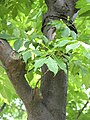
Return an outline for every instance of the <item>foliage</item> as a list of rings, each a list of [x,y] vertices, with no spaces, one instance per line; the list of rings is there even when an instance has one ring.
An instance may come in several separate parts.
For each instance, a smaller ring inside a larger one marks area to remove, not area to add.
[[[35,85],[38,80],[41,76],[41,71],[40,67],[44,64],[48,65],[49,70],[53,72],[55,76],[60,69],[61,69],[65,71],[67,74],[67,70],[66,68],[68,63],[69,71],[68,73],[69,75],[68,100],[67,101],[67,120],[75,120],[77,115],[84,105],[89,98],[90,96],[90,88],[89,90],[90,84],[90,44],[90,0],[78,0],[76,7],[80,8],[78,17],[75,21],[75,25],[76,25],[78,31],[78,35],[74,34],[76,33],[70,30],[61,20],[59,21],[53,21],[50,25],[56,26],[57,30],[57,35],[54,41],[48,41],[48,39],[43,35],[41,31],[42,19],[42,14],[45,13],[46,9],[45,3],[41,0],[35,0],[37,1],[31,0],[1,0],[0,3],[0,38],[7,39],[10,44],[16,51],[20,53],[20,57],[25,61],[26,65],[27,74],[25,76],[29,84],[34,88]],[[12,116],[14,116],[14,120],[16,120],[18,111],[20,113],[20,109],[16,109],[12,102],[10,102],[14,100],[16,101],[17,96],[14,89],[7,76],[0,62],[0,107],[4,102],[6,103],[14,108],[14,111],[11,110],[11,107],[6,107],[5,111],[3,111],[6,115],[9,111]],[[89,120],[90,118],[90,104],[88,104],[88,105],[83,111],[78,120]],[[5,119],[5,117],[1,113],[2,118]],[[26,119],[21,116],[23,118],[19,118],[24,120]],[[23,113],[23,110],[21,110],[22,113],[25,114],[25,112]],[[22,105],[21,102],[19,105],[23,106]]]

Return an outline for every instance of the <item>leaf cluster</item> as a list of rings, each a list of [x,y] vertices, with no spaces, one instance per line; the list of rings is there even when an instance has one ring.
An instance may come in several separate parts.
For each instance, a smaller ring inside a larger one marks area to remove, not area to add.
[[[25,75],[26,79],[30,85],[34,88],[37,82],[40,78],[42,74],[41,71],[41,67],[45,64],[46,64],[49,70],[53,72],[54,76],[62,69],[66,74],[67,72],[67,65],[68,67],[68,73],[69,85],[68,90],[67,111],[67,120],[75,120],[78,113],[84,105],[90,96],[90,88],[89,90],[90,84],[90,18],[89,14],[90,10],[90,1],[88,0],[78,0],[76,7],[81,10],[79,10],[79,14],[75,22],[78,31],[78,35],[74,32],[69,29],[61,20],[59,21],[51,21],[53,22],[48,24],[56,27],[57,31],[55,32],[57,33],[56,37],[53,41],[49,41],[41,32],[42,17],[43,13],[47,10],[45,3],[41,0],[22,0],[24,1],[18,0],[1,0],[0,3],[0,38],[7,39],[10,44],[20,55],[21,59],[23,59],[26,64],[26,66],[27,74]],[[0,65],[0,103],[6,102],[8,105],[13,99],[17,98],[15,91],[12,86],[1,64]],[[90,108],[89,110],[90,105],[88,105],[83,112],[79,118],[79,120],[85,120],[85,119],[89,120],[90,118]],[[9,110],[10,113],[11,108],[9,108],[5,110]],[[40,87],[40,83],[39,82],[38,87]],[[13,116],[16,117],[17,115]]]

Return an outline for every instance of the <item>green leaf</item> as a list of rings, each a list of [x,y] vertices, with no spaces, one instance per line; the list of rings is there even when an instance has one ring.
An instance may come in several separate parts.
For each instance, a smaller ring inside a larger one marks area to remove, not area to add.
[[[17,28],[13,30],[13,36],[18,37],[20,36],[20,30]]]
[[[33,70],[29,72],[26,74],[27,81],[28,80],[30,83],[31,81],[34,77],[34,75]]]
[[[14,44],[14,47],[17,52],[20,48],[21,47],[23,46],[23,40],[21,38],[20,40],[16,40]]]
[[[80,15],[88,11],[90,11],[90,5],[86,5],[86,6],[81,8],[79,12],[79,16]]]
[[[73,31],[71,31],[71,35],[74,40],[76,40],[77,36],[77,34]]]
[[[8,36],[4,31],[1,35],[0,33],[0,38],[5,39],[6,39],[6,40],[10,38],[9,34]]]
[[[49,41],[47,37],[43,36],[43,41],[45,44],[49,43]]]
[[[42,55],[40,51],[38,50],[32,50],[33,53],[37,56],[41,56]]]
[[[62,35],[60,36],[65,37],[69,37],[70,35],[70,30],[67,26],[62,33]]]
[[[8,100],[9,103],[14,95],[15,97],[16,95],[16,93],[10,81],[9,81],[7,76],[3,73],[3,75],[2,73],[3,77],[0,76],[0,92],[2,95],[2,96]]]
[[[53,75],[56,75],[58,71],[58,66],[55,60],[54,60],[50,57],[46,60],[45,64],[49,67],[47,68],[55,74]]]
[[[86,88],[90,88],[90,74],[87,75],[82,78],[84,85],[85,83]]]
[[[4,88],[0,91],[3,97],[7,99],[8,99],[9,103],[11,101],[12,95],[9,89],[5,86],[2,87]]]
[[[79,47],[80,46],[80,42],[76,42],[78,43],[71,44],[66,46],[66,52],[70,52],[68,51],[73,50]]]
[[[90,53],[88,52],[84,52],[84,54],[83,52],[84,56],[90,60]]]
[[[17,4],[19,5],[17,6],[19,11],[23,13],[25,13],[25,9],[22,5],[21,7],[21,4]]]
[[[81,8],[87,5],[87,1],[85,0],[78,0],[76,6],[77,8]]]
[[[88,2],[90,2],[90,0],[85,0]]]
[[[87,11],[79,15],[81,17],[85,17],[90,16],[90,10]]]
[[[24,46],[27,48],[29,48],[29,46],[31,42],[32,41],[28,41],[24,43]]]
[[[26,63],[31,56],[32,56],[31,51],[27,51],[23,54],[23,58]]]
[[[88,52],[90,49],[90,45],[83,42],[80,42],[80,43]]]
[[[64,70],[64,71],[67,75],[67,72],[66,65],[62,59],[55,56],[54,57],[54,58],[58,65],[60,69]]]
[[[63,40],[59,42],[55,47],[62,47],[66,45],[66,44],[70,42],[69,40]]]
[[[37,68],[39,68],[46,62],[46,58],[42,58],[38,60],[36,60],[34,65],[35,69],[34,69],[36,72]]]
[[[12,11],[12,17],[14,20],[17,15],[18,14],[17,7],[14,7]]]

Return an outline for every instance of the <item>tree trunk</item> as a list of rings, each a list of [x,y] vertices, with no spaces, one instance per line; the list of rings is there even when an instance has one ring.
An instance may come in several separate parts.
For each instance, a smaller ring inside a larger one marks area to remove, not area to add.
[[[26,81],[24,77],[25,72],[25,64],[21,59],[17,57],[17,54],[10,46],[6,41],[1,39],[0,42],[0,59],[5,67],[8,75],[17,93],[20,97],[25,105],[27,112],[28,116],[28,120],[65,120],[66,118],[66,107],[67,89],[67,75],[62,70],[58,72],[56,76],[54,76],[52,72],[48,71],[47,73],[47,69],[48,69],[46,65],[43,65],[42,69],[42,73],[45,74],[43,77],[42,77],[40,90],[42,94],[42,98],[39,97],[39,94],[36,94],[34,98],[35,99],[32,99],[33,91]],[[46,3],[48,7],[48,10],[46,14],[44,15],[42,25],[42,31],[45,36],[50,40],[53,40],[55,36],[55,31],[56,29],[53,25],[52,27],[47,25],[48,22],[52,20],[58,20],[62,19],[65,23],[67,20],[67,18],[69,15],[71,19],[72,17],[77,10],[75,8],[75,4],[76,0],[45,0]],[[74,26],[73,28],[72,26],[71,30],[75,30]]]

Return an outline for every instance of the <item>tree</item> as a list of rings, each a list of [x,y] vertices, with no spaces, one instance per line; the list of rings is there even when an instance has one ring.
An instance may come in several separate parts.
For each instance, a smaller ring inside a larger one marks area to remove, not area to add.
[[[80,7],[79,17],[83,16],[87,13],[85,17],[88,18],[88,14],[90,7],[90,3],[87,1],[82,2],[82,0],[77,1],[77,9],[75,8],[76,0],[66,0],[68,1],[60,0],[45,0],[45,3],[40,0],[35,1],[31,0],[31,1],[24,0],[23,2],[20,0],[19,1],[15,0],[8,0],[6,1],[1,1],[1,9],[5,10],[1,12],[1,18],[0,51],[0,59],[3,65],[1,65],[6,71],[7,74],[16,91],[15,92],[12,87],[13,92],[11,94],[15,95],[15,97],[17,93],[23,102],[26,108],[28,116],[28,120],[66,120],[66,109],[67,87],[68,82],[67,79],[67,72],[69,73],[71,78],[75,79],[79,78],[82,82],[82,79],[87,79],[88,81],[90,75],[87,73],[90,69],[88,59],[90,59],[89,52],[89,44],[90,39],[85,45],[84,40],[80,43],[81,38],[84,38],[82,35],[85,35],[85,34],[77,35],[77,30],[73,23],[72,18],[77,12]],[[43,35],[41,32],[41,18],[40,16],[42,11],[46,12],[43,17],[42,24],[42,29]],[[47,12],[44,7],[46,2],[48,9]],[[4,93],[3,91],[1,96],[6,97]],[[31,83],[34,79],[38,80],[33,82],[35,85]],[[85,62],[87,65],[87,69],[85,69]],[[10,100],[10,95],[6,98]],[[88,101],[89,96],[85,96]],[[87,27],[89,22],[86,18],[87,22]],[[86,2],[87,8],[84,5]],[[84,63],[85,57],[87,59]],[[10,86],[11,88],[11,83],[8,83]],[[79,90],[75,88],[76,92]],[[78,117],[81,113],[79,111]],[[36,8],[39,12],[35,11]],[[86,37],[89,34],[86,33]],[[85,38],[85,41],[89,37]],[[70,67],[68,72],[68,66]],[[10,94],[8,91],[6,94]],[[80,58],[82,55],[83,59]],[[81,17],[81,22],[83,19]],[[11,49],[14,48],[15,50]],[[76,59],[79,58],[79,60]],[[30,10],[31,7],[31,12]],[[72,104],[72,99],[71,102]],[[68,117],[70,120],[69,116]]]

